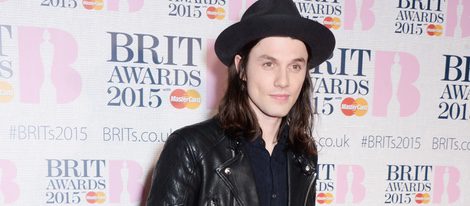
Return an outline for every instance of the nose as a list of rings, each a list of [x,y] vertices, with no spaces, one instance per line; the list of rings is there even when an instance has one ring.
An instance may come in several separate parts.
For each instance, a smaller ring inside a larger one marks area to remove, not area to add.
[[[283,69],[279,68],[276,72],[275,77],[274,86],[282,88],[289,86],[288,69]]]

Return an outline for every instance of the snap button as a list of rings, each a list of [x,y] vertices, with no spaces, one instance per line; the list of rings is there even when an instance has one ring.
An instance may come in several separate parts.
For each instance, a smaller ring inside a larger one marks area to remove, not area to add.
[[[229,168],[225,168],[224,172],[226,175],[230,175],[231,173],[231,169]]]
[[[278,197],[277,196],[276,194],[272,194],[272,198],[274,199]]]

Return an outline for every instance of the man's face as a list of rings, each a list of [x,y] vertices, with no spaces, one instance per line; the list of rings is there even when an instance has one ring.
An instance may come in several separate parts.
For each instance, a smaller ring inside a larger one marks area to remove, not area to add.
[[[307,72],[307,63],[308,55],[306,47],[302,41],[286,37],[267,37],[258,42],[251,50],[247,64],[246,71],[246,75],[244,79],[247,83],[247,87],[250,104],[257,116],[258,120],[269,118],[281,118],[286,116],[298,98]],[[235,58],[235,63],[237,66],[241,58],[238,54]]]

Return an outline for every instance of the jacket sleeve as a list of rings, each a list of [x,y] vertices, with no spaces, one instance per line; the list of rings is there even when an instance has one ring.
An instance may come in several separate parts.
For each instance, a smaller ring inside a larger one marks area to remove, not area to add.
[[[149,194],[146,205],[149,206],[185,205],[196,205],[198,200],[199,187],[200,183],[200,176],[194,152],[186,139],[174,132],[167,140],[155,168],[153,172],[151,188]]]

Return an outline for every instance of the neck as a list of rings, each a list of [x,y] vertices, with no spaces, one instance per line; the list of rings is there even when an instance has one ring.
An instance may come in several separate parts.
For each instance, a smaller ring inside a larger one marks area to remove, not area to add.
[[[282,121],[282,118],[264,118],[267,116],[259,117],[258,115],[258,125],[259,123],[261,130],[262,128],[262,137],[265,143],[265,147],[269,154],[271,155],[277,142],[277,138],[279,131],[280,125]]]
[[[274,148],[274,147],[277,143],[277,138],[280,127],[282,121],[282,117],[271,116],[266,114],[261,111],[255,106],[254,107],[254,103],[250,101],[250,103],[255,114],[257,118],[258,123],[262,131],[262,137],[265,143],[265,147],[271,155]]]
[[[269,145],[267,144],[275,145],[277,142],[277,138],[279,130],[282,120],[282,118],[266,118],[266,116],[260,117],[258,115],[258,125],[259,123],[261,130],[262,128],[262,137],[266,144]]]

